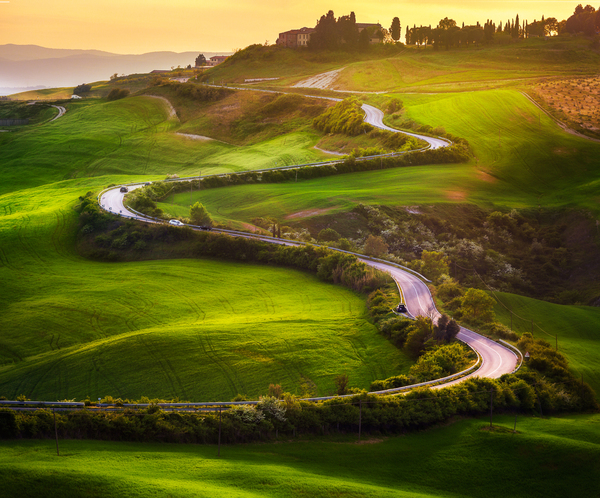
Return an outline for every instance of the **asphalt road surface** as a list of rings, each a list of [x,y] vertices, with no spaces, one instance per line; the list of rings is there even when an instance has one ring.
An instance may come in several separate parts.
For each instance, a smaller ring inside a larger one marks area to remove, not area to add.
[[[398,130],[385,125],[383,122],[384,113],[380,110],[368,104],[363,104],[362,108],[365,113],[365,122],[377,128],[396,133],[400,133],[414,137],[425,141],[429,144],[431,149],[443,148],[452,144],[449,141],[444,139],[431,137]]]

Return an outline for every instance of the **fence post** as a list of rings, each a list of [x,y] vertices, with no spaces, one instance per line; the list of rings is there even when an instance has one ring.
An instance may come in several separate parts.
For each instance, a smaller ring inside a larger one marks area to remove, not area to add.
[[[490,429],[493,425],[493,388],[491,388],[490,391]]]

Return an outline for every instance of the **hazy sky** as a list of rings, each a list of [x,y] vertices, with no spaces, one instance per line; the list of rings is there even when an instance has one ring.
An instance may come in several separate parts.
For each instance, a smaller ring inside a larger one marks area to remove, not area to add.
[[[304,26],[313,27],[320,16],[330,9],[338,16],[354,11],[358,22],[379,22],[388,29],[393,17],[399,16],[403,35],[405,25],[422,24],[435,26],[440,19],[447,16],[461,23],[485,22],[489,17],[497,23],[519,15],[521,20],[531,20],[555,16],[559,21],[570,16],[579,1],[534,1],[504,0],[495,2],[474,0],[447,1],[443,0],[381,0],[377,1],[355,0],[330,0],[326,2],[311,0],[123,0],[84,1],[64,0],[0,0],[0,44],[34,44],[52,48],[96,49],[119,53],[140,53],[163,50],[178,51],[230,51],[254,43],[275,42],[279,32]]]

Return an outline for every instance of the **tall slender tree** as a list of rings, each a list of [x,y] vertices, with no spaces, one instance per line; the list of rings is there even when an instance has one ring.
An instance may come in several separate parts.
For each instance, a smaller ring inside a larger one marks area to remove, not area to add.
[[[395,42],[398,42],[400,38],[401,34],[401,26],[400,21],[398,17],[394,17],[390,28],[390,34],[392,38]]]

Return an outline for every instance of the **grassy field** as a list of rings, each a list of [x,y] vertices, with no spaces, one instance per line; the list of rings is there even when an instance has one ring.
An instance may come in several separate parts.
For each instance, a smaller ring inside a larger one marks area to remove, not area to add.
[[[136,175],[146,179],[163,179],[167,173],[183,176],[217,173],[245,170],[308,162],[327,156],[311,147],[320,139],[314,132],[300,132],[287,137],[278,137],[242,149],[219,141],[195,140],[176,134],[180,126],[177,119],[169,118],[168,109],[161,100],[149,97],[134,97],[112,102],[88,101],[68,104],[68,112],[58,120],[43,126],[14,133],[0,133],[0,147],[3,157],[0,167],[0,176],[3,180],[0,189],[0,194],[19,189],[47,184],[70,178],[91,177],[106,175],[128,175],[129,181],[136,181]]]
[[[0,196],[0,221],[0,312],[3,332],[0,341],[0,393],[11,398],[23,393],[33,398],[55,399],[109,395],[137,398],[143,395],[196,400],[229,399],[239,393],[255,396],[266,391],[269,383],[279,383],[288,391],[300,393],[303,382],[321,395],[334,389],[334,376],[347,371],[353,384],[367,389],[371,381],[407,370],[410,362],[367,322],[364,298],[340,287],[321,283],[312,275],[286,269],[210,261],[189,260],[130,263],[98,263],[80,258],[74,249],[75,214],[72,210],[74,198],[99,184],[92,179],[70,181]]]
[[[505,306],[498,304],[495,309],[499,320],[509,327],[511,323],[510,313],[506,307],[513,311],[513,329],[519,333],[532,331],[531,321],[534,321],[533,332],[535,337],[542,338],[555,346],[555,336],[557,336],[559,350],[568,357],[570,365],[578,375],[582,375],[584,380],[592,386],[596,393],[600,393],[600,309],[595,307],[579,306],[563,306],[512,294],[496,293],[497,297]]]
[[[489,89],[522,84],[544,77],[595,75],[600,58],[597,53],[589,50],[589,42],[581,38],[554,38],[547,40],[530,39],[519,43],[475,48],[434,51],[432,47],[423,48],[409,47],[372,47],[370,52],[350,54],[344,52],[328,53],[282,49],[278,47],[258,47],[236,55],[235,61],[231,60],[210,70],[207,75],[209,81],[243,83],[244,79],[267,77],[280,79],[267,84],[277,87],[293,84],[310,76],[335,69],[343,69],[332,87],[341,90],[375,92],[405,91],[416,92],[451,92]]]
[[[512,434],[514,417],[498,416],[494,419],[495,430],[490,431],[488,420],[462,420],[447,426],[401,437],[368,439],[362,444],[356,444],[356,436],[332,437],[328,439],[221,447],[221,458],[216,457],[217,447],[161,444],[140,444],[92,441],[60,441],[61,456],[57,458],[54,441],[5,441],[0,444],[0,471],[4,492],[11,496],[110,496],[131,497],[160,496],[224,496],[247,497],[253,496],[444,497],[528,497],[598,496],[600,484],[597,478],[600,467],[600,415],[577,415],[546,419],[518,417],[517,434]]]
[[[468,139],[476,157],[470,164],[414,167],[333,177],[290,184],[255,185],[203,191],[193,201],[200,200],[221,220],[249,221],[252,217],[269,215],[282,218],[296,212],[318,209],[346,210],[360,202],[373,204],[408,205],[457,201],[474,203],[487,207],[497,206],[510,207],[585,207],[600,214],[600,205],[597,190],[600,183],[600,145],[565,133],[549,118],[543,114],[521,94],[513,89],[459,94],[423,95],[398,95],[405,103],[407,117],[431,126],[443,126],[451,133]],[[181,194],[168,202],[188,207],[189,196]]]

